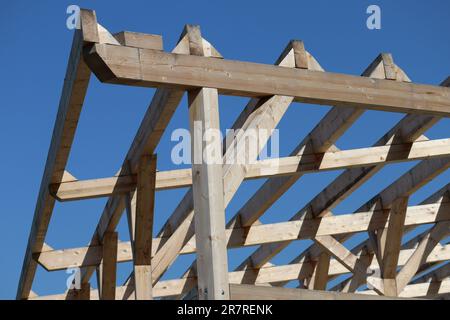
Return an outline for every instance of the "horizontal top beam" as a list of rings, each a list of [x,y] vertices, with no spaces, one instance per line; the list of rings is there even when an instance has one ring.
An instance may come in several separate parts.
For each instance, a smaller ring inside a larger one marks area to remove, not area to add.
[[[92,70],[102,82],[147,87],[169,86],[184,89],[203,87],[217,88],[221,94],[256,97],[275,95],[293,96],[299,102],[409,113],[424,113],[448,117],[450,113],[450,89],[446,87],[408,83],[326,72],[322,72],[255,63],[163,52],[155,50],[105,44],[94,44],[85,50],[85,59]]]

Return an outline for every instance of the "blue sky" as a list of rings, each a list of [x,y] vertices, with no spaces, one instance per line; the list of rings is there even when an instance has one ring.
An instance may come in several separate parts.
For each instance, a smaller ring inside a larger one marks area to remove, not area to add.
[[[161,34],[167,51],[173,48],[185,23],[200,24],[203,35],[227,58],[273,64],[290,39],[301,39],[325,70],[359,75],[380,52],[392,52],[395,62],[417,83],[438,84],[450,74],[450,38],[450,2],[446,1],[285,1],[128,1],[122,3],[109,1],[11,1],[3,3],[0,15],[0,30],[2,42],[0,49],[0,93],[0,163],[3,170],[0,197],[2,205],[0,225],[0,268],[1,274],[0,299],[13,299],[15,295],[36,201],[55,119],[73,33],[66,28],[66,8],[71,4],[96,10],[99,22],[113,33],[124,30]],[[102,84],[93,76],[87,95],[67,168],[78,179],[113,176],[121,164],[154,91],[150,89]],[[88,244],[104,206],[105,198],[56,205],[45,242],[56,248],[69,248]],[[337,171],[303,176],[262,218],[263,223],[287,220],[338,175]],[[330,108],[293,103],[280,125],[281,156],[286,156]],[[367,111],[336,144],[343,149],[370,146],[401,118],[402,114]],[[351,213],[416,163],[389,165],[336,208],[336,213]],[[160,170],[176,168],[170,161],[170,151],[175,143],[170,141],[170,134],[175,128],[188,128],[186,99],[183,99],[157,150]],[[64,292],[67,275],[63,272],[48,273],[39,269],[32,289],[41,295]],[[182,189],[157,193],[155,231],[159,229],[186,191]],[[220,97],[221,128],[228,128],[245,105],[247,98]],[[244,182],[227,209],[226,216],[230,218],[261,184],[263,180]],[[415,204],[450,181],[450,174],[448,170],[412,196],[410,203]],[[367,30],[366,25],[366,7],[374,3],[381,7],[382,30]],[[297,240],[272,261],[277,264],[287,263],[311,242]],[[426,133],[429,138],[446,138],[450,136],[450,120],[445,118]],[[194,257],[190,255],[179,258],[166,274],[165,279],[179,276]],[[230,270],[238,265],[254,248],[229,250]],[[121,283],[130,270],[130,264],[120,264],[118,278]],[[126,225],[123,220],[118,227],[120,240],[128,240]]]

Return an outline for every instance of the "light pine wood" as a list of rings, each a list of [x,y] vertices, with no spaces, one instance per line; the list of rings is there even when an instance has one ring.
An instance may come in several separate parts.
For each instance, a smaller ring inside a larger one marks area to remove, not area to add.
[[[406,298],[412,298],[414,297],[432,299],[439,298],[439,296],[445,296],[448,301],[448,294],[450,291],[450,280],[439,282],[434,282],[415,284],[410,285],[406,286],[402,292],[400,293],[399,297]],[[377,294],[369,289],[365,291],[361,291],[361,294],[368,294],[372,295]]]
[[[310,214],[318,216],[329,214],[331,209],[383,167],[379,166],[360,168],[354,168],[347,170],[338,177],[301,210],[292,219],[297,219],[303,216]],[[395,126],[391,130],[375,143],[375,146],[387,144],[391,141],[395,141],[402,140],[406,142],[411,142],[417,139],[431,126],[437,122],[440,118],[421,115],[407,115]],[[253,220],[248,218],[243,219],[247,212],[251,214],[255,213],[262,214],[270,203],[265,205],[261,211],[253,209],[259,207],[261,202],[267,202],[270,194],[276,194],[278,198],[281,193],[275,193],[272,186],[266,183],[239,212],[242,220],[252,223]],[[281,250],[283,246],[279,245],[278,250],[273,249],[272,251],[260,249],[271,254],[261,259],[261,264],[267,261]],[[303,252],[312,252],[315,254],[320,251],[320,247],[314,245]],[[374,62],[365,72],[373,72],[374,68]],[[445,81],[440,84],[444,86],[449,86],[449,81]],[[416,172],[421,172],[423,169],[417,167]],[[418,167],[426,167],[428,163],[425,163]],[[242,263],[240,267],[248,263],[247,260]],[[442,172],[439,168],[435,174]],[[293,261],[301,259],[302,253],[298,258]],[[257,250],[254,255],[259,254]],[[434,164],[440,165],[437,161]],[[430,179],[435,175],[431,174]],[[441,169],[445,170],[445,166]],[[310,136],[315,132],[313,131]]]
[[[248,296],[256,300],[373,300],[388,300],[392,298],[369,295],[349,293],[340,293],[315,290],[296,289],[288,288],[271,287],[247,285],[230,285],[231,298],[235,300],[248,300]]]
[[[150,154],[155,150],[166,127],[182,98],[184,91],[173,89],[157,89],[146,112],[135,137],[126,156],[123,164],[118,176],[130,174],[130,170],[135,170],[140,160],[144,150]],[[92,237],[91,244],[95,245],[102,238],[104,233],[109,230],[114,230],[120,219],[121,215],[126,207],[126,196],[120,195],[110,197],[107,202],[97,225],[96,231]],[[173,51],[181,54],[185,54],[189,53],[189,49],[181,40]],[[82,281],[87,282],[94,270],[93,268],[82,269]]]
[[[292,156],[312,150],[316,152],[326,152],[333,144],[359,117],[363,112],[363,110],[348,108],[342,109],[334,106],[316,126],[304,140],[300,142],[296,148],[291,153]],[[242,225],[248,226],[253,223],[279,198],[300,178],[300,176],[269,179],[241,208],[238,213],[232,220],[239,220]],[[383,60],[378,56],[361,75],[368,77],[377,76],[376,73],[378,66],[384,67]],[[244,268],[247,264],[255,262],[252,256],[242,262],[238,269]],[[261,261],[261,265],[270,260],[278,251],[274,249],[268,256]],[[301,209],[292,219],[296,219],[302,215]],[[305,211],[315,208],[310,204],[305,207]],[[261,251],[270,252],[267,248],[261,248]],[[280,250],[287,245],[279,244]],[[254,255],[258,254],[257,250]]]
[[[95,43],[99,43],[100,39],[98,29],[97,19],[95,11],[86,9],[81,9],[79,18],[83,41],[90,43],[90,42]]]
[[[415,251],[408,261],[399,272],[396,278],[397,284],[397,289],[400,294],[402,291],[414,276],[426,259],[428,255],[434,248],[438,244],[441,239],[450,234],[450,222],[443,222],[441,223],[437,223],[425,236],[419,244]]]
[[[118,236],[117,232],[107,232],[103,240],[103,258],[101,268],[102,268],[101,275],[101,300],[113,300],[115,299],[117,259],[117,246]]]
[[[195,55],[180,55],[153,50],[103,44],[93,44],[86,56],[86,60],[100,81],[109,83],[148,87],[173,86],[187,90],[202,87],[218,88],[220,94],[238,95],[252,97],[261,97],[269,95],[293,96],[299,102],[361,108],[410,113],[422,113],[439,116],[450,116],[450,89],[434,86],[367,78],[327,72],[315,72],[298,68],[293,69],[254,63],[211,58]]]
[[[313,214],[320,216],[325,214],[329,214],[331,209],[381,169],[381,165],[377,166],[362,168],[354,168],[347,170],[339,176],[328,186],[314,198],[311,202],[306,205],[304,209],[298,212],[296,216],[300,217],[305,214],[304,210],[311,210]],[[422,134],[440,119],[439,117],[434,117],[422,115],[407,115],[385,135],[375,143],[375,146],[389,143],[391,141],[398,141],[411,142],[421,138]],[[424,172],[426,177],[430,170],[422,169],[429,163],[425,162],[412,171],[415,172]],[[450,77],[441,83],[441,86],[450,86]],[[317,247],[313,246],[304,251],[306,252],[317,251]],[[442,169],[437,169],[436,175],[446,169],[445,165]],[[439,162],[435,161],[432,165],[437,165],[439,168]],[[301,258],[301,255],[293,261],[295,261]],[[434,177],[434,174],[430,174],[430,178]]]
[[[402,293],[399,298],[378,296],[377,293],[371,290],[360,291],[356,294],[351,294],[331,292],[327,291],[303,290],[300,293],[304,299],[312,300],[323,299],[333,300],[337,297],[341,297],[340,300],[351,299],[382,299],[416,298],[439,298],[439,296],[447,296],[450,291],[450,280],[444,280],[446,281],[438,282],[424,283],[408,285]],[[57,294],[53,295],[32,297],[30,300],[63,300],[67,299],[66,294]],[[116,299],[121,300],[130,298],[126,293],[127,289],[126,287],[118,287]],[[169,290],[170,284],[166,283],[164,289],[158,285],[156,289],[157,295],[163,297],[164,291]],[[98,300],[98,290],[90,290],[90,296],[91,300]],[[247,298],[241,296],[236,290],[233,297],[233,288],[232,291],[232,297],[236,299],[240,297],[244,300]],[[260,299],[270,300],[275,298],[271,295],[266,295],[263,297],[257,297]],[[249,293],[255,286],[247,285],[248,289],[241,292]],[[184,285],[194,280],[191,279],[180,279]],[[293,296],[288,293],[279,298],[285,299]],[[236,287],[241,287],[244,285],[236,284],[236,286],[231,285],[231,288]],[[262,286],[257,286],[262,290],[268,287]],[[171,291],[171,295],[175,295],[175,293]],[[290,289],[293,290],[302,290],[300,289]],[[176,286],[182,289],[182,286]],[[279,288],[285,290],[288,288]]]
[[[390,224],[383,210],[360,212],[356,214],[345,214],[327,217],[269,224],[254,225],[249,228],[235,227],[226,229],[226,241],[228,247],[253,246],[258,244],[282,242],[292,240],[308,239],[318,236],[323,236],[355,233],[379,229]],[[41,265],[48,270],[59,270],[71,267],[89,266],[98,265],[101,261],[101,246],[92,246],[79,248],[62,250],[54,250],[43,252],[39,255],[38,260]],[[407,209],[405,220],[405,227],[436,222],[443,222],[450,219],[449,202],[416,206],[412,206]],[[118,242],[118,262],[132,261],[132,251],[130,242]],[[196,251],[195,237],[191,237],[183,247],[179,254],[192,253]],[[166,242],[169,238],[153,238],[152,255],[156,254],[161,242]]]
[[[396,200],[395,200],[390,209],[390,215],[388,227],[383,229],[379,230],[377,235],[380,244],[378,250],[382,247],[380,254],[383,258],[380,262],[382,272],[382,276],[384,280],[384,294],[390,296],[398,296],[397,287],[395,278],[397,274],[398,257],[400,251],[404,225],[408,202],[408,197],[402,197]]]
[[[297,174],[356,167],[407,161],[446,156],[450,155],[450,139],[418,141],[413,143],[394,144],[383,146],[348,150],[330,151],[323,153],[308,153],[295,156],[257,161],[253,164],[248,164],[244,179],[253,179]],[[66,181],[58,184],[54,184],[50,186],[51,193],[60,201],[76,200],[108,196],[116,194],[122,194],[133,190],[136,185],[136,177],[132,175],[98,179]],[[188,169],[169,170],[156,173],[156,189],[161,190],[184,187],[192,185],[192,171]]]
[[[437,191],[421,202],[421,205],[424,205],[432,203],[441,203],[445,202],[449,200],[445,195],[450,189],[450,185],[448,184],[442,188]],[[402,245],[402,249],[415,249],[427,233],[427,231],[418,234]],[[360,250],[368,251],[369,253],[373,252],[371,246],[372,248],[373,243],[368,240],[365,240],[355,246],[351,251],[355,253],[362,251]],[[366,278],[365,272],[364,274],[356,274],[352,279],[353,287],[359,287],[365,282]],[[414,230],[414,226],[405,226],[403,233],[406,234]],[[293,262],[302,261],[298,258],[294,259]],[[401,260],[400,256],[399,265],[400,266],[404,264],[400,262]],[[339,287],[344,284],[341,283],[335,286]],[[427,265],[432,266],[432,263],[427,263]],[[375,269],[380,267],[379,266],[375,266]]]
[[[150,49],[157,50],[163,50],[163,41],[160,35],[147,34],[135,32],[123,31],[113,35],[116,40],[120,43],[120,45],[131,47]]]
[[[31,288],[37,265],[32,258],[33,253],[41,251],[55,202],[48,190],[49,183],[60,183],[62,180],[75,133],[76,127],[84,100],[88,85],[91,73],[81,56],[83,41],[80,31],[75,31],[65,77],[64,85],[62,91],[50,146],[43,176],[40,187],[32,224],[19,283],[17,294],[17,299],[23,299],[27,298]]]
[[[384,207],[389,207],[396,198],[408,196],[424,185],[436,176],[447,169],[450,165],[450,158],[441,158],[443,159],[424,160],[405,173],[400,178],[384,189],[381,193],[374,197],[359,208],[356,212],[360,212],[373,209],[374,204],[382,203]],[[257,250],[254,255],[259,255],[262,257],[257,257],[252,261],[264,261],[268,255],[268,253],[272,254],[278,252],[275,250],[281,250],[278,246],[264,252],[262,248]],[[317,256],[323,250],[318,246],[313,246],[308,249],[308,254],[312,256]],[[344,235],[340,236],[339,235],[335,238],[342,242],[348,239],[348,236]],[[303,257],[303,253],[292,261],[300,261]],[[368,240],[362,243],[367,244]],[[297,219],[301,217],[300,215]]]
[[[221,140],[203,141],[204,133],[208,130],[220,130],[219,110],[217,89],[207,88],[200,89],[189,91],[188,95],[191,142],[193,193],[193,202],[195,213],[195,233],[197,248],[198,292],[200,300],[229,300],[228,279],[228,263],[225,234],[225,213],[222,165],[217,159],[221,160],[221,153],[215,156],[209,152],[204,152],[209,149],[222,151]],[[204,55],[201,33],[199,27],[187,26],[187,33],[190,45],[191,54],[198,55]],[[195,157],[199,154],[204,156],[199,160]]]
[[[328,275],[330,263],[330,255],[326,252],[322,252],[317,260],[314,264],[314,271],[308,283],[308,289],[317,290],[326,290],[328,279]]]
[[[152,277],[151,270],[152,236],[154,212],[155,183],[156,179],[156,167],[157,159],[155,155],[143,155],[139,164],[137,176],[136,201],[136,206],[134,222],[133,253],[133,259],[135,291],[136,300],[152,300]],[[133,222],[131,226],[133,229]]]
[[[259,269],[250,269],[243,271],[235,271],[229,273],[229,282],[238,284],[243,283],[255,283],[259,285],[266,283],[287,281],[311,277],[314,269],[314,263],[308,262],[300,263],[279,266],[270,266]],[[196,277],[189,274],[186,278],[160,281],[154,286],[154,296],[159,297],[176,296],[187,292],[196,285]],[[440,248],[435,248],[426,259],[426,263],[432,263],[441,262],[450,259],[450,245]],[[329,276],[335,276],[345,274],[349,272],[347,268],[342,265],[339,261],[331,259],[329,269]],[[413,248],[400,251],[399,260],[400,267],[405,264],[414,252]],[[360,261],[365,259],[370,256],[364,253],[357,257]],[[121,287],[117,287],[116,291],[118,295],[125,290]],[[369,264],[371,268],[375,268],[379,265],[376,262]],[[131,300],[135,295],[130,295]],[[254,271],[258,271],[256,274]]]
[[[450,76],[438,86],[414,84],[388,53],[381,53],[363,73],[362,77],[326,72],[306,49],[303,41],[291,40],[274,65],[227,60],[200,34],[200,27],[187,25],[172,53],[163,52],[162,36],[124,31],[113,35],[98,22],[94,10],[81,9],[80,26],[75,32],[55,126],[39,193],[17,293],[17,299],[94,299],[149,300],[156,296],[165,299],[227,299],[231,298],[290,299],[365,299],[408,298],[449,299],[450,247],[447,237],[450,233],[450,183],[446,185],[418,204],[408,207],[408,199],[419,189],[450,167],[450,139],[431,140],[423,134],[443,117],[450,116]],[[113,177],[81,181],[68,172],[66,165],[92,70],[101,82],[158,88],[120,168]],[[90,242],[86,247],[58,250],[44,242],[55,202],[109,197]],[[256,160],[270,136],[257,136],[256,152],[248,153],[247,134],[263,129],[269,132],[276,128],[292,102],[333,105],[327,114],[286,158]],[[155,149],[184,93],[188,93],[193,165],[186,169],[157,172]],[[264,225],[259,219],[303,174],[338,169],[346,169],[289,220]],[[340,151],[334,144],[366,109],[409,113],[370,147]],[[414,160],[422,160],[352,213],[334,216],[332,210],[344,199],[387,164]],[[62,294],[41,297],[31,290],[38,263],[49,271],[80,267],[82,278],[81,289],[71,289]],[[212,140],[195,139],[208,129],[219,129],[219,94],[252,97],[230,128],[240,131],[228,133],[222,144],[219,135]],[[156,236],[152,234],[155,191],[188,187],[187,192]],[[244,180],[268,178],[226,225],[225,210]],[[294,241],[310,239],[315,243],[301,252],[290,264],[278,266],[268,261]],[[197,257],[180,279],[160,280],[165,272],[179,255],[196,253]],[[227,248],[259,247],[232,272],[228,270]],[[116,283],[117,264],[132,260],[132,273],[120,287]],[[115,230],[126,208],[130,241],[121,243]],[[350,239],[358,233],[368,233],[368,238],[350,247]],[[90,290],[90,278],[97,269],[98,290]],[[302,290],[281,288],[292,280],[298,281]],[[417,226],[429,224],[430,228],[411,234]],[[328,283],[337,279],[330,289]]]
[[[276,127],[293,99],[292,97],[278,96],[274,96],[263,99],[250,101],[246,108],[242,117],[238,121],[243,121],[241,134],[235,137],[236,141],[226,149],[223,159],[227,159],[230,155],[234,155],[238,156],[247,152],[246,144],[241,142],[246,140],[245,133],[254,129],[265,129],[270,131]],[[187,241],[193,236],[194,232],[192,224],[194,213],[192,203],[192,190],[189,190],[176,209],[160,233],[160,235],[171,235],[170,238],[157,253],[154,258],[156,267],[154,278],[159,278],[168,267],[174,260]],[[224,205],[226,207],[244,179],[247,166],[238,163],[228,164],[224,161],[223,173],[224,193]],[[249,155],[249,162],[255,161],[257,156],[260,152],[267,141],[269,136],[258,139],[257,152]],[[295,63],[294,59],[290,60],[287,58],[285,62],[287,67],[294,67]],[[247,110],[253,108],[253,112]]]

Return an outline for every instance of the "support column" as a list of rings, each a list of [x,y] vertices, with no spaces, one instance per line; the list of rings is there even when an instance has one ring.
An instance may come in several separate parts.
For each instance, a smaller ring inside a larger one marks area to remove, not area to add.
[[[195,230],[197,249],[197,266],[199,299],[229,299],[227,254],[225,232],[225,218],[223,184],[221,145],[220,137],[207,141],[203,141],[203,134],[208,130],[219,130],[218,93],[216,89],[202,88],[202,89],[189,92],[189,107],[192,148],[192,168],[195,221]],[[214,152],[219,153],[214,156]]]
[[[325,290],[328,282],[328,277],[330,261],[330,255],[326,252],[322,252],[319,256],[318,260],[315,263],[313,274],[309,280],[308,285],[308,289],[317,290]]]
[[[77,290],[73,290],[73,300],[90,300],[90,283],[81,283],[81,288]]]
[[[151,264],[152,238],[154,211],[155,188],[156,178],[156,167],[157,159],[156,155],[143,155],[139,163],[137,175],[137,185],[136,192],[132,194],[128,197],[127,215],[130,233],[130,240],[132,245],[133,257],[133,274],[135,290],[135,300],[152,300],[152,269]]]
[[[117,254],[118,236],[117,232],[106,232],[103,241],[103,258],[101,266],[100,277],[101,288],[99,288],[100,296],[100,300],[115,300],[116,292],[116,280],[117,258]]]
[[[195,215],[195,233],[197,248],[198,295],[200,300],[209,299],[220,300],[229,298],[228,268],[225,229],[225,217],[224,194],[222,164],[222,153],[221,136],[216,134],[220,132],[220,126],[218,104],[218,90],[211,88],[202,88],[188,92],[191,140],[191,149],[194,209]],[[196,26],[186,26],[185,31],[188,35],[191,55],[204,55],[200,28]],[[209,139],[203,140],[205,131]]]

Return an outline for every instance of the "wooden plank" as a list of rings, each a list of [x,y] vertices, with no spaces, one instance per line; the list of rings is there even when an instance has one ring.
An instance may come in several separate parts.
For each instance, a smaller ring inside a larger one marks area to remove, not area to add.
[[[258,155],[268,140],[270,136],[258,137],[257,152],[248,152],[247,144],[243,143],[247,138],[245,133],[254,130],[266,130],[270,132],[276,127],[293,99],[292,97],[278,96],[273,96],[258,100],[251,100],[247,106],[243,117],[238,119],[243,122],[240,133],[235,138],[234,142],[227,148],[223,158],[224,203],[225,208],[231,200],[244,178],[247,167],[246,163],[232,162],[231,164],[226,161],[231,156],[239,157],[248,155],[248,164],[256,160]],[[189,190],[167,222],[160,233],[160,235],[171,235],[170,239],[165,243],[157,253],[154,258],[157,268],[154,272],[154,277],[159,278],[171,264],[185,244],[193,235],[194,231],[192,222],[194,214],[192,203],[192,190]],[[295,62],[292,55],[292,60],[286,59],[285,67],[295,67]],[[249,112],[248,108],[254,110]]]
[[[218,105],[218,94],[216,89],[204,88],[194,91],[190,91],[188,95],[190,119],[190,128],[192,140],[192,148],[193,201],[195,214],[195,234],[197,246],[197,269],[199,270],[198,285],[199,299],[208,299],[221,300],[229,298],[227,273],[228,269],[225,233],[225,222],[223,178],[221,161],[217,161],[210,152],[203,152],[208,149],[222,150],[219,139],[207,141],[203,139],[206,130],[220,130],[220,125]],[[198,155],[202,157],[201,163],[195,163],[194,158]],[[196,128],[196,124],[200,124],[200,128]]]
[[[374,204],[380,201],[383,205],[386,208],[390,206],[394,200],[400,197],[408,196],[427,183],[450,166],[450,160],[449,156],[444,158],[426,160],[422,161],[404,174],[397,180],[387,187],[379,194],[374,197],[359,208],[356,212],[369,211],[373,209]],[[277,251],[281,250],[283,248],[275,247],[263,253],[263,249],[258,249],[254,255],[253,262],[263,263],[268,257],[275,255]],[[317,246],[313,246],[307,250],[311,256],[316,256],[321,252],[321,248]],[[342,242],[348,239],[346,235],[338,236],[335,238]],[[303,255],[300,256],[292,261],[299,261]],[[303,216],[302,215],[298,215],[294,218],[299,219]]]
[[[117,232],[109,232],[104,235],[103,241],[103,256],[101,276],[101,296],[100,294],[102,300],[115,300],[116,279],[117,259],[117,248],[118,236]]]
[[[159,35],[141,33],[135,32],[123,31],[113,35],[121,45],[130,47],[150,49],[154,50],[158,50],[163,51],[163,41],[161,36]]]
[[[220,133],[220,122],[217,89],[207,88],[196,89],[188,92],[189,113],[189,119],[191,138],[191,151],[193,186],[193,202],[195,213],[195,235],[197,247],[198,293],[200,300],[229,300],[228,281],[228,265],[225,230],[224,186],[222,168],[221,139],[212,139],[208,141],[204,139],[205,132],[212,130]],[[199,26],[187,26],[187,33],[190,44],[191,55],[204,55],[201,33]],[[215,155],[209,150],[217,150],[221,153]]]
[[[381,264],[382,276],[384,280],[384,294],[391,296],[398,296],[395,278],[397,274],[397,269],[399,253],[401,248],[401,244],[403,233],[404,224],[406,216],[408,201],[408,197],[402,197],[394,201],[390,210],[389,215],[390,215],[388,227],[385,229],[380,229],[378,232],[379,240],[382,242],[383,248],[380,254],[382,258]]]
[[[28,297],[36,269],[36,264],[32,257],[33,253],[41,252],[54,204],[54,198],[49,194],[48,187],[50,183],[60,183],[62,179],[74,136],[90,77],[91,72],[81,58],[81,52],[83,43],[80,31],[75,31],[61,96],[51,142],[35,210],[19,283],[17,294],[17,299],[24,299]]]
[[[425,261],[428,255],[434,248],[438,244],[441,239],[450,234],[450,222],[442,222],[438,223],[426,233],[426,235],[420,242],[414,253],[403,267],[399,272],[396,278],[397,284],[397,289],[400,294],[402,291],[416,274],[420,267]]]
[[[351,234],[379,229],[390,222],[383,210],[363,212],[355,214],[345,214],[312,219],[304,219],[295,221],[254,225],[249,228],[237,226],[226,230],[226,239],[228,247],[252,246],[264,243],[283,242],[290,240],[310,239],[316,236]],[[101,246],[94,246],[63,250],[54,250],[41,253],[36,259],[48,270],[59,270],[74,267],[98,265],[101,261]],[[408,207],[405,220],[405,227],[450,220],[449,203],[432,204]],[[118,246],[118,262],[132,261],[132,252],[130,242],[121,242]],[[185,254],[192,253],[196,251],[195,236],[187,240],[179,254]],[[153,238],[152,255],[155,255],[161,242],[166,242],[168,238]]]
[[[431,271],[414,278],[414,280],[410,281],[411,284],[415,284],[429,282],[437,282],[444,281],[445,279],[450,277],[450,264],[447,263],[436,268]],[[433,251],[444,250],[445,250],[445,246],[437,245]],[[434,263],[430,264],[434,266]]]
[[[314,270],[313,274],[309,281],[308,285],[308,289],[315,290],[326,290],[328,279],[328,275],[330,263],[330,256],[327,252],[322,252],[318,259],[315,263]]]
[[[257,161],[253,164],[249,164],[244,179],[252,179],[314,172],[373,165],[383,163],[390,163],[438,157],[450,155],[450,139],[440,139],[436,140],[418,141],[413,143],[393,144],[382,146],[347,150],[331,151],[323,153],[307,153],[295,156]],[[51,193],[60,201],[85,199],[108,196],[132,191],[136,185],[135,175],[86,180],[77,180],[64,182],[50,186]],[[156,190],[184,187],[192,185],[192,175],[190,169],[179,169],[156,173]]]
[[[307,150],[313,150],[316,152],[326,152],[333,144],[359,117],[364,111],[360,109],[346,108],[345,109],[333,107],[316,126],[311,132],[293,151],[290,155],[295,155],[303,153]],[[231,221],[238,221],[245,226],[249,226],[255,222],[258,218],[300,178],[300,176],[291,176],[293,177],[276,178],[268,179],[248,201],[241,208]],[[378,67],[383,65],[383,60],[378,56],[361,75],[368,77],[378,77],[377,72]],[[265,263],[279,251],[277,249],[271,252],[267,246],[266,248],[261,248],[261,251],[266,251],[267,258],[263,259]],[[253,258],[251,256],[238,266],[239,270],[247,265],[253,263]],[[298,212],[293,218],[294,219],[302,215],[303,211],[315,209],[312,205],[308,204],[305,209]],[[281,250],[288,243],[277,246]],[[327,196],[332,192],[328,192],[324,194]]]
[[[86,55],[86,59],[101,82],[147,87],[170,86],[189,90],[196,87],[208,87],[217,88],[220,94],[225,94],[258,97],[273,95],[293,96],[299,102],[320,104],[398,112],[427,114],[439,116],[450,116],[450,89],[434,86],[367,78],[327,72],[315,72],[304,69],[281,68],[277,66],[204,57],[191,55],[180,55],[153,50],[114,46],[106,44],[94,44]]]
[[[386,297],[377,295],[376,292],[370,290],[360,291],[356,294],[336,293],[336,292],[312,290],[304,290],[301,292],[302,298],[312,300],[322,299],[327,299],[331,300],[340,297],[339,299],[344,299],[344,297],[349,297],[349,299],[371,299],[388,300],[404,298],[412,298],[416,297],[423,298],[439,298],[440,296],[444,296],[450,292],[450,280],[446,280],[441,282],[422,283],[418,284],[408,285],[402,293],[400,298]],[[155,288],[156,296],[161,297],[168,296],[164,294],[170,292],[170,297],[181,293],[182,288],[186,287],[189,283],[195,281],[192,279],[180,279],[175,282],[183,282],[177,285],[175,290],[169,280],[162,285],[157,284]],[[31,300],[63,300],[67,299],[66,294],[54,294],[56,295],[40,296],[29,299]],[[127,287],[118,287],[116,299],[120,300],[125,299],[130,299],[130,297],[126,295]],[[90,290],[90,296],[92,300],[98,300],[98,290]],[[235,285],[230,285],[233,294],[233,287],[242,287],[243,285],[233,284]],[[236,296],[237,291],[234,291],[235,295],[234,298],[236,299],[240,296]],[[269,288],[264,286],[258,286],[258,288]],[[300,289],[290,289],[293,290],[302,290]],[[273,296],[270,300],[274,300]],[[254,285],[249,287],[255,287]],[[262,299],[262,297],[257,298]],[[288,288],[280,288],[284,289]]]
[[[145,114],[137,133],[127,154],[118,176],[125,175],[129,175],[131,171],[136,170],[138,164],[144,151],[151,155],[158,144],[163,133],[175,110],[182,98],[184,91],[173,89],[157,89]],[[115,229],[126,206],[126,197],[122,195],[118,195],[109,198],[98,223],[96,230],[91,240],[92,245],[98,244],[98,241],[102,239],[104,233]],[[185,46],[184,42],[180,41],[173,51],[179,53],[188,53],[188,47]],[[82,281],[87,282],[94,270],[92,267],[87,269],[82,269]]]
[[[339,176],[302,209],[295,214],[292,219],[298,219],[308,214],[319,216],[329,214],[331,209],[344,199],[356,189],[382,168],[382,164],[378,166],[362,168],[354,168],[347,170]],[[240,220],[247,226],[253,222],[255,218],[263,214],[266,209],[289,187],[289,183],[269,180],[239,211],[240,215]],[[407,115],[385,135],[374,144],[376,146],[387,144],[391,141],[397,141],[412,142],[419,138],[421,134],[437,122],[441,118],[421,115]],[[280,244],[276,249],[261,248],[260,252],[266,252],[266,256],[260,258],[261,264],[269,260],[287,245],[287,243],[283,245]],[[320,246],[314,245],[303,252],[320,252]],[[429,162],[425,162],[414,170],[416,172],[431,172],[419,167],[426,167]],[[447,167],[445,166],[429,175],[429,180]],[[439,161],[434,161],[430,167],[440,166]],[[240,267],[255,259],[251,258],[243,262]],[[440,84],[447,87],[450,82],[444,81]],[[375,68],[371,66],[366,71],[372,72]],[[300,254],[294,261],[301,259],[304,254]],[[314,136],[314,129],[310,136]],[[258,251],[253,255],[259,255]],[[422,183],[428,181],[426,178]]]
[[[314,238],[315,242],[322,246],[325,251],[331,255],[348,269],[351,273],[363,273],[367,272],[364,261],[362,261],[343,245],[333,237],[318,236]],[[377,293],[383,294],[384,290],[384,286],[380,285],[375,281],[371,281],[368,277],[367,281],[373,288]]]
[[[389,300],[394,298],[392,298],[370,295],[347,293],[341,293],[325,291],[315,290],[296,289],[288,288],[272,287],[249,285],[239,285],[233,284],[229,286],[232,300],[248,300],[250,296],[253,300]]]
[[[88,283],[83,283],[82,282],[81,287],[79,290],[75,290],[73,298],[75,300],[90,300],[91,298],[91,293],[90,284]]]
[[[445,196],[446,192],[450,189],[450,184],[443,187],[421,202],[421,205],[424,205],[432,203],[439,203],[446,202],[449,200]],[[426,232],[418,234],[402,245],[402,249],[415,249],[426,234]],[[373,252],[372,244],[369,240],[365,240],[357,245],[352,249],[352,252],[356,253],[362,250],[366,251],[368,249],[369,253]],[[366,274],[356,274],[352,277],[353,287],[358,287],[365,283],[366,278]],[[403,233],[405,234],[414,230],[414,226],[405,226]],[[302,260],[299,256],[292,262],[298,262]],[[402,256],[400,255],[399,265],[405,264],[401,262]],[[372,270],[379,269],[379,266],[375,266]],[[345,238],[342,238],[341,241],[345,240]],[[421,183],[419,180],[419,185]]]
[[[100,38],[99,36],[97,20],[95,11],[87,9],[81,9],[79,15],[80,13],[80,23],[83,40],[86,42],[98,43],[100,42]]]
[[[261,285],[265,283],[295,280],[309,278],[313,272],[314,263],[308,262],[277,266],[264,267],[260,269],[254,269],[250,268],[244,271],[235,271],[229,273],[229,282],[237,284],[246,283],[255,283]],[[187,292],[196,285],[196,276],[189,275],[188,277],[181,279],[164,280],[157,283],[154,288],[154,297],[159,297],[176,296]],[[426,262],[429,263],[441,262],[450,259],[450,245],[440,248],[435,248],[427,258]],[[344,267],[341,263],[336,260],[330,260],[329,276],[336,276],[348,273],[348,269]],[[400,266],[405,264],[414,252],[413,248],[400,251],[399,264]],[[122,299],[123,287],[116,287],[116,299]],[[357,258],[362,260],[369,256],[365,252]],[[96,291],[91,291],[91,295],[95,299]],[[65,299],[61,294],[57,299]],[[376,264],[371,264],[370,267],[374,268]],[[135,297],[130,294],[129,298]]]
[[[415,284],[410,285],[406,286],[399,296],[405,298],[411,298],[415,297],[422,298],[438,299],[441,295],[442,296],[446,295],[448,300],[448,293],[450,293],[450,280],[439,282],[434,282]],[[361,291],[361,294],[373,295],[375,293],[369,290]]]
[[[133,259],[135,291],[136,300],[152,300],[151,254],[152,250],[152,239],[155,193],[156,169],[157,159],[155,155],[143,155],[139,165],[137,177],[135,229],[133,243]]]

